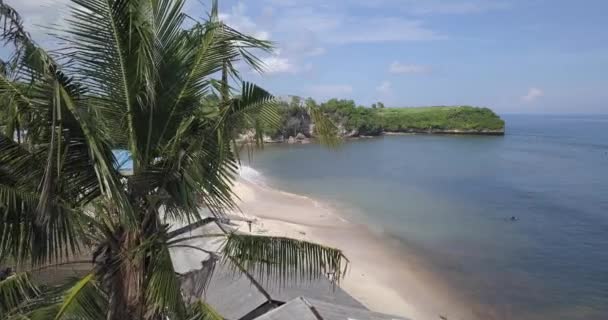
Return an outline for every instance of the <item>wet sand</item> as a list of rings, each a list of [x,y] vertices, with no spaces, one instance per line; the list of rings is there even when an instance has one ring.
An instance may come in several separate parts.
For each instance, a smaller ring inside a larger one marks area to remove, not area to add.
[[[237,214],[252,221],[252,234],[282,236],[315,242],[341,249],[349,260],[349,271],[341,283],[341,287],[372,310],[407,317],[414,320],[436,320],[443,316],[449,319],[476,319],[471,303],[461,301],[456,291],[450,289],[435,275],[430,272],[424,261],[404,250],[403,245],[373,232],[367,227],[348,221],[332,209],[310,198],[280,191],[241,179],[234,188],[236,194],[240,197],[239,206],[242,212]],[[240,231],[248,231],[248,225],[244,223]]]

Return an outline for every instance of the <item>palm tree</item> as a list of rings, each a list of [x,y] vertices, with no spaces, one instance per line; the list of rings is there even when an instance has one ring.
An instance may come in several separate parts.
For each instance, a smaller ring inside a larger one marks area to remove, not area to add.
[[[217,3],[213,3],[208,19],[194,22],[183,12],[184,0],[72,0],[66,26],[52,29],[60,47],[49,53],[36,44],[24,29],[19,14],[0,0],[1,38],[14,51],[0,66],[0,264],[14,264],[23,270],[68,263],[75,257],[84,255],[93,265],[86,275],[63,286],[40,288],[33,284],[27,272],[11,273],[0,279],[0,319],[212,319],[215,315],[202,300],[186,304],[169,253],[170,247],[178,242],[169,230],[174,222],[199,225],[210,219],[200,213],[203,206],[216,217],[235,207],[231,186],[237,174],[239,159],[233,134],[247,128],[257,129],[279,121],[275,100],[268,92],[253,84],[242,82],[238,93],[228,85],[229,79],[241,81],[235,65],[240,60],[259,70],[263,67],[253,50],[271,51],[273,44],[243,34],[222,23],[218,18]],[[258,268],[286,277],[300,273],[311,279],[332,272],[338,281],[344,271],[344,257],[339,250],[285,238],[262,237],[232,232],[218,235],[226,239],[220,255],[242,270]],[[334,128],[314,109],[310,109],[320,135],[331,141]],[[132,172],[124,173],[113,153],[119,150],[127,152],[132,160]],[[217,73],[223,73],[220,80],[213,79]]]

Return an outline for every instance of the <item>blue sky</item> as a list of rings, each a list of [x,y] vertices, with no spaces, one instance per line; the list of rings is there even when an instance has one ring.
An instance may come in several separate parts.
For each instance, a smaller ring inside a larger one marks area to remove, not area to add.
[[[608,0],[565,1],[555,0],[295,0],[220,0],[222,18],[237,29],[278,43],[276,53],[262,57],[267,65],[267,72],[261,76],[244,69],[244,77],[263,86],[276,95],[300,95],[322,100],[332,97],[351,98],[364,105],[381,100],[388,106],[452,105],[461,104],[487,106],[499,112],[525,112],[540,113],[559,112],[582,113],[587,112],[608,113]],[[49,9],[49,3],[65,4],[69,0],[6,0],[21,11],[31,25],[48,23],[60,18]],[[188,11],[193,16],[204,16],[210,2],[206,0],[188,2]],[[42,30],[33,30],[37,37],[44,38]]]

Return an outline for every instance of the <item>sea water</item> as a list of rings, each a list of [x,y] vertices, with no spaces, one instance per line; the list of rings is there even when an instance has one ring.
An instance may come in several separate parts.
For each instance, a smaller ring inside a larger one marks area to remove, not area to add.
[[[447,136],[425,135],[388,136],[346,142],[335,150],[315,144],[267,146],[246,163],[261,174],[267,184],[280,189],[317,198],[340,207],[345,215],[401,241],[404,248],[413,249],[433,266],[434,271],[466,298],[492,308],[499,319],[608,319],[608,115],[503,115],[507,125],[505,136]]]

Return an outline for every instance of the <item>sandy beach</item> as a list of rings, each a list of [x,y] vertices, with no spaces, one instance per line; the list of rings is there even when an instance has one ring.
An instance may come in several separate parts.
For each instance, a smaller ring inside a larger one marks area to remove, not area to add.
[[[349,271],[341,283],[341,287],[372,310],[406,317],[417,320],[438,319],[442,316],[452,319],[474,319],[470,304],[458,300],[458,296],[427,271],[422,262],[414,256],[405,254],[395,245],[391,245],[390,240],[374,233],[364,226],[349,221],[329,207],[309,198],[276,190],[265,186],[241,179],[233,189],[240,198],[239,205],[242,212],[236,214],[253,221],[251,228],[252,233],[262,235],[284,236],[323,244],[341,249],[349,260]],[[249,227],[243,224],[240,231],[248,231]]]

